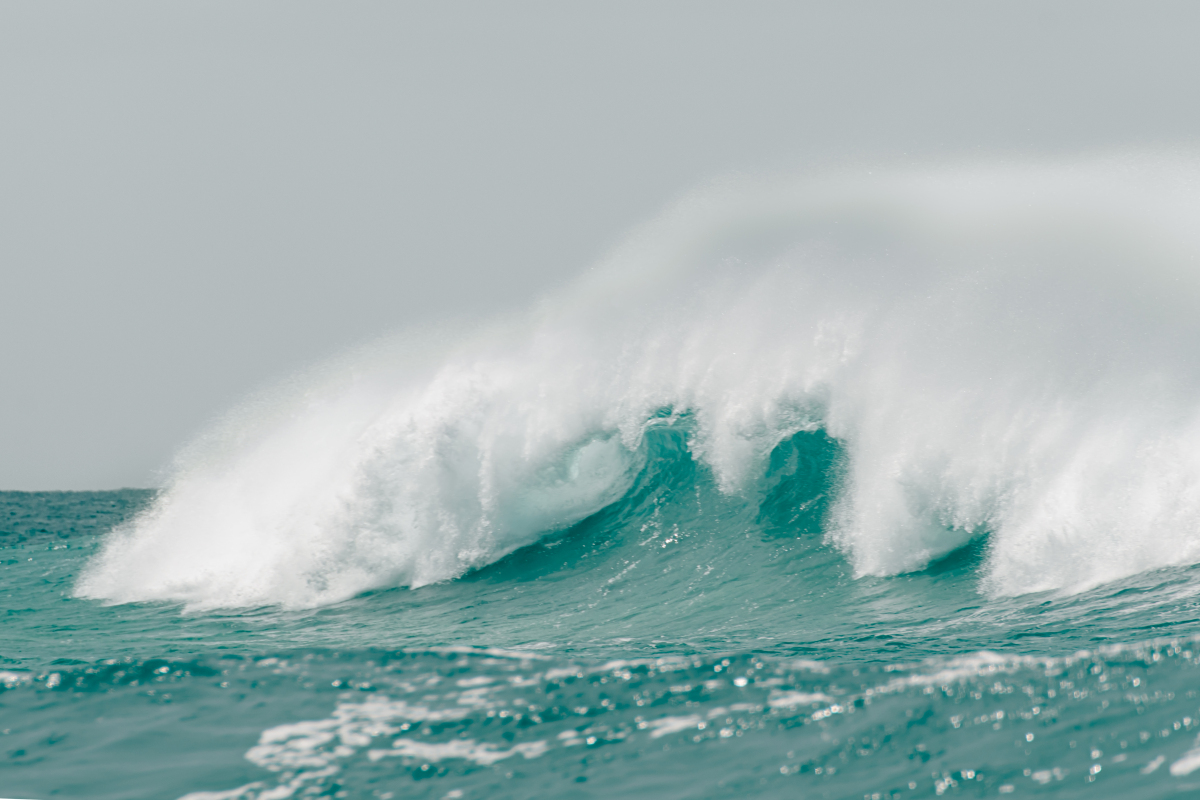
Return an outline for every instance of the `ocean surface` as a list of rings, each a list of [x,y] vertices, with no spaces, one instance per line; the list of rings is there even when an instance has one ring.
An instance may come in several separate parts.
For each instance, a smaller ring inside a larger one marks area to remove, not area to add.
[[[405,331],[261,390],[183,448],[159,490],[1,493],[0,796],[15,798],[655,798],[1164,797],[1200,795],[1200,233],[1200,171],[1192,160],[1131,157],[1050,164],[959,167],[720,185],[679,202],[569,287],[510,317]]]

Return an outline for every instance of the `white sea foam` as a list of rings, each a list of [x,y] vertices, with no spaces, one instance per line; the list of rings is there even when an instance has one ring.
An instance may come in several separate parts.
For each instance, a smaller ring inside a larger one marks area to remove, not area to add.
[[[5,688],[10,689],[23,684],[31,682],[33,678],[32,674],[5,670],[0,670],[0,682]]]
[[[820,692],[812,693],[793,691],[774,691],[768,700],[768,705],[772,708],[781,708],[790,709],[795,707],[820,703],[833,703],[833,698]]]
[[[1172,776],[1180,777],[1190,774],[1200,768],[1200,747],[1195,747],[1173,762],[1169,767],[1169,771]]]
[[[931,169],[723,186],[687,199],[632,238],[606,262],[528,314],[461,335],[405,336],[347,357],[237,411],[187,451],[152,510],[113,536],[78,584],[79,594],[112,601],[179,600],[194,608],[272,604],[307,606],[336,601],[366,589],[447,580],[583,518],[623,495],[637,472],[646,420],[662,407],[691,410],[697,423],[692,448],[730,494],[750,488],[774,445],[798,431],[823,428],[846,448],[845,472],[828,534],[861,575],[910,571],[986,532],[991,536],[983,586],[989,593],[1076,590],[1147,569],[1200,560],[1200,170],[1192,158],[1145,157],[1056,164]]]
[[[260,735],[259,742],[245,754],[246,759],[259,767],[280,775],[281,780],[273,786],[259,780],[228,791],[189,793],[179,800],[279,800],[314,791],[313,785],[342,771],[344,764],[381,737],[398,735],[409,728],[404,722],[432,722],[463,719],[468,712],[455,708],[438,710],[391,699],[380,694],[361,702],[341,701],[329,718],[282,724],[266,730]],[[506,749],[468,739],[455,739],[444,742],[415,741],[401,735],[392,742],[392,749],[368,749],[364,751],[371,762],[386,757],[404,757],[434,762],[446,759],[462,759],[486,766],[520,754],[526,759],[535,759],[547,751],[548,745],[542,741],[518,743]]]
[[[683,716],[666,716],[650,721],[638,727],[647,727],[651,729],[650,737],[654,739],[688,730],[695,729],[705,724],[703,717],[694,714]]]
[[[419,759],[432,762],[448,759],[460,759],[470,761],[480,765],[487,766],[519,754],[528,759],[536,758],[544,754],[548,748],[546,742],[538,741],[518,744],[508,749],[499,748],[488,744],[479,744],[469,739],[462,739],[441,743],[430,743],[397,738],[391,750],[377,749],[368,751],[368,757],[374,762],[386,757],[402,757]]]

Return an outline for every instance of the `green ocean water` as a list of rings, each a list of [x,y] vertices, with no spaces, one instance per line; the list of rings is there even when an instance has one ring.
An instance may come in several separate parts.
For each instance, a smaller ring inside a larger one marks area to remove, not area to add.
[[[1028,796],[1150,798],[1200,793],[1200,643],[1200,569],[1176,567],[1147,572],[1084,593],[988,598],[978,588],[990,541],[986,532],[919,573],[858,580],[821,530],[838,480],[839,445],[822,433],[799,433],[775,448],[763,478],[741,493],[720,493],[710,472],[687,454],[687,426],[663,425],[647,435],[645,465],[624,497],[576,525],[452,581],[363,593],[330,606],[289,610],[273,607],[187,613],[167,601],[111,605],[74,596],[74,582],[109,530],[151,503],[153,492],[0,493],[0,539],[5,607],[0,648],[0,795],[17,798],[486,798],[573,797],[685,798],[752,797],[857,798]]]

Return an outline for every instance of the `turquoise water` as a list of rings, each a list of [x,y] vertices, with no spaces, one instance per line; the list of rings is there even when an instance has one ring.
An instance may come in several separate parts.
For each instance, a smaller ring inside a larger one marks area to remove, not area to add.
[[[4,614],[0,648],[0,796],[22,798],[623,798],[1160,797],[1200,793],[1200,245],[1200,163],[1175,159],[925,170],[718,188],[679,204],[578,281],[520,315],[409,331],[352,352],[252,396],[183,448],[157,491],[0,494]]]
[[[1075,596],[1030,595],[989,602],[976,590],[986,535],[914,575],[856,580],[820,531],[838,461],[838,445],[821,433],[799,433],[773,451],[768,471],[752,491],[724,496],[686,453],[686,425],[663,425],[647,437],[647,465],[624,498],[560,534],[447,583],[369,593],[319,609],[181,613],[177,604],[106,605],[72,596],[73,582],[105,532],[151,502],[149,491],[1,494],[6,602],[3,652],[3,792],[11,797],[614,797],[887,797],[1035,795],[1151,798],[1200,789],[1200,776],[1173,775],[1196,765],[1200,678],[1200,569],[1161,569]]]

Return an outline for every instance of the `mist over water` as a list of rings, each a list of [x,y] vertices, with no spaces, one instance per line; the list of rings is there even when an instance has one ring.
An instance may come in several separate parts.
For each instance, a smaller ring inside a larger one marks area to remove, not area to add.
[[[861,576],[913,571],[975,540],[987,540],[978,588],[989,595],[1083,589],[1139,572],[1200,559],[1200,347],[1200,292],[1197,163],[1193,158],[1137,156],[1062,163],[953,166],[721,184],[682,200],[568,288],[526,313],[454,332],[405,333],[328,365],[239,409],[187,450],[153,506],[114,535],[77,584],[81,596],[112,601],[179,600],[192,610],[256,605],[319,606],[374,589],[448,581],[583,520],[625,497],[649,457],[646,430],[685,417],[691,420],[687,449],[724,495],[752,500],[774,448],[799,432],[823,431],[841,447],[824,534]]]

